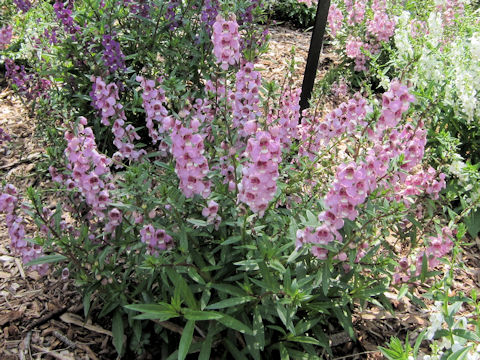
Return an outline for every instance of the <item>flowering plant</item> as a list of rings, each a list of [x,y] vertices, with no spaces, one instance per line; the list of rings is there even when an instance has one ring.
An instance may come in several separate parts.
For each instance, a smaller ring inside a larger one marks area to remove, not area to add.
[[[474,360],[480,359],[480,325],[478,319],[480,312],[480,307],[478,300],[476,291],[472,290],[471,297],[467,297],[462,294],[455,296],[447,296],[448,288],[446,293],[442,291],[437,291],[435,305],[429,319],[430,325],[418,335],[413,349],[409,344],[407,339],[404,347],[399,339],[393,338],[390,343],[388,348],[380,348],[383,354],[390,360],[408,360],[412,359],[427,360],[437,360],[450,358]],[[429,341],[430,353],[426,354],[423,350],[420,350],[420,344],[424,341]],[[466,306],[472,311],[466,316],[460,316],[459,312],[464,311]]]
[[[134,73],[123,88],[109,77],[94,73],[88,78],[93,90],[87,90],[97,125],[112,133],[115,150],[111,157],[102,152],[86,117],[64,123],[65,150],[62,159],[53,159],[49,170],[59,199],[55,207],[43,206],[44,190],[29,189],[25,203],[14,187],[5,184],[0,195],[0,211],[5,212],[13,249],[41,273],[57,262],[64,277],[72,276],[83,291],[85,313],[112,317],[113,342],[119,354],[142,350],[152,320],[169,352],[182,359],[189,353],[198,352],[203,360],[218,351],[260,358],[260,351],[273,358],[282,353],[295,357],[304,352],[315,355],[319,346],[330,352],[326,324],[334,320],[355,338],[351,317],[355,299],[390,307],[384,292],[390,284],[407,289],[435,274],[434,270],[464,235],[464,229],[445,217],[442,210],[445,175],[425,163],[426,123],[408,86],[394,79],[379,98],[359,93],[324,116],[318,106],[299,114],[299,93],[287,80],[283,88],[263,81],[242,45],[237,16],[231,13],[217,14],[211,30],[213,71],[202,80],[203,92],[183,92],[171,85],[171,74],[151,76],[151,69],[143,68]],[[122,91],[139,97],[142,123],[127,116]],[[33,239],[25,232],[26,214],[40,227]],[[111,63],[116,72],[124,68],[121,61]],[[67,21],[72,37],[80,30]],[[128,334],[130,348],[123,343],[124,333]],[[407,249],[400,257],[399,245]]]

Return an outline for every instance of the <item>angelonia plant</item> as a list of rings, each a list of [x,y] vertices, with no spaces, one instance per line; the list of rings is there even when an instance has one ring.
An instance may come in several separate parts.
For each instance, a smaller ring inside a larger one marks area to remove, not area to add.
[[[452,209],[457,213],[478,208],[479,184],[478,172],[480,156],[479,147],[478,79],[480,75],[478,63],[478,37],[480,33],[480,24],[478,20],[478,2],[453,0],[424,1],[420,8],[417,1],[367,1],[363,0],[347,1],[332,1],[328,17],[328,28],[339,57],[337,64],[330,69],[318,89],[323,95],[343,99],[352,95],[357,88],[366,88],[375,93],[379,92],[394,78],[408,85],[423,110],[424,117],[432,120],[428,129],[427,155],[432,165],[444,167],[447,178],[454,179],[448,184],[447,191]],[[475,237],[480,229],[472,224],[480,222],[479,211],[473,213],[465,223],[471,236]]]
[[[138,93],[123,90],[135,88],[136,74],[146,70],[152,78],[161,73],[169,74],[169,80],[165,87],[180,94],[190,92],[194,94],[203,92],[204,84],[202,80],[211,72],[215,62],[211,40],[212,26],[218,13],[227,10],[237,17],[238,29],[243,35],[238,45],[248,59],[253,60],[264,50],[268,30],[254,25],[259,21],[264,21],[265,15],[261,6],[263,1],[230,1],[208,0],[183,1],[137,0],[42,1],[24,2],[14,2],[3,0],[5,8],[9,10],[4,25],[0,23],[0,48],[3,62],[7,68],[6,78],[9,82],[32,107],[41,107],[43,112],[65,106],[86,117],[93,129],[102,151],[106,150],[111,156],[117,149],[110,140],[111,133],[103,128],[97,117],[96,107],[91,106],[92,76],[99,77],[117,86],[126,118],[136,127],[143,121],[138,112],[140,108]],[[19,25],[12,28],[14,21]],[[47,98],[45,89],[49,89]]]
[[[355,305],[370,302],[391,308],[384,292],[392,285],[416,299],[409,289],[427,282],[441,262],[454,261],[451,254],[466,232],[457,217],[444,214],[446,178],[441,167],[434,167],[426,159],[427,132],[431,119],[423,117],[423,105],[400,79],[390,80],[380,94],[359,91],[327,113],[314,97],[310,108],[300,114],[299,93],[288,76],[283,86],[263,80],[248,45],[249,33],[239,23],[247,20],[227,6],[219,8],[209,30],[210,72],[197,72],[199,87],[193,90],[189,73],[181,84],[177,75],[146,61],[142,67],[129,63],[128,39],[114,40],[118,30],[111,29],[93,44],[86,40],[84,24],[75,25],[76,3],[55,3],[67,43],[97,49],[92,56],[106,65],[102,71],[78,64],[67,71],[81,71],[88,84],[78,96],[83,102],[76,117],[65,118],[60,126],[64,153],[52,157],[49,169],[52,185],[20,194],[11,183],[1,185],[0,211],[5,214],[12,250],[21,255],[26,265],[40,273],[57,270],[63,278],[72,278],[82,291],[85,315],[111,318],[113,343],[119,355],[141,352],[155,337],[172,357],[183,359],[190,353],[198,353],[202,360],[218,354],[259,358],[298,357],[306,353],[315,356],[321,351],[330,352],[328,323],[343,328],[354,339],[351,315]],[[136,13],[135,19],[157,19],[159,27],[179,30],[185,20],[174,6],[158,19],[151,14],[156,3],[131,2],[98,4],[91,11],[127,11]],[[54,191],[56,204],[45,206],[44,197]],[[75,86],[65,78],[57,87]],[[26,231],[27,225],[37,225],[37,232]],[[56,90],[51,90],[51,102],[56,103]]]

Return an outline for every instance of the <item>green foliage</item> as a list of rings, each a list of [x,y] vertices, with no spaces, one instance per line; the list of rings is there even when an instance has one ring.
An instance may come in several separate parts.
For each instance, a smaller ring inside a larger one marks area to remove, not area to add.
[[[316,5],[309,6],[296,0],[267,0],[266,3],[272,13],[273,18],[277,20],[284,21],[297,27],[304,29],[311,27],[314,25],[316,10]]]

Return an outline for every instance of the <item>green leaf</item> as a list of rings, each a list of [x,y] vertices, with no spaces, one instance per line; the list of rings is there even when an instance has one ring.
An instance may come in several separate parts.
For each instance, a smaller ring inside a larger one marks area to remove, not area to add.
[[[330,278],[330,271],[328,261],[324,264],[322,271],[322,290],[324,295],[327,296],[328,294]]]
[[[454,335],[464,338],[471,341],[480,342],[480,337],[473,332],[468,330],[462,329],[455,329],[452,331]]]
[[[228,284],[211,284],[212,288],[224,293],[235,296],[241,296],[239,297],[245,296],[245,291],[242,289],[238,287]]]
[[[214,334],[210,326],[205,340],[203,341],[200,353],[198,359],[199,360],[209,360],[210,358],[211,351],[213,339]]]
[[[210,305],[205,308],[209,310],[221,309],[225,308],[232,307],[248,302],[255,300],[255,298],[250,296],[242,296],[244,297],[239,297],[226,299]]]
[[[468,347],[460,350],[459,350],[449,356],[448,356],[447,360],[462,360],[467,358],[468,353],[471,349],[471,346]]]
[[[397,297],[398,301],[399,300],[405,296],[405,295],[408,291],[408,287],[405,283],[401,288]]]
[[[225,326],[232,329],[239,331],[239,332],[244,334],[253,335],[253,333],[252,329],[240,321],[228,315],[224,314],[223,313],[223,317],[217,320]]]
[[[124,342],[124,328],[122,316],[121,312],[117,310],[114,314],[112,321],[112,325],[113,343],[116,350],[119,355],[122,355],[123,348]]]
[[[222,318],[223,314],[219,313],[220,312],[207,311],[203,311],[187,309],[183,309],[184,317],[188,320],[200,321],[207,320],[214,320]]]
[[[206,221],[192,218],[188,218],[187,221],[188,222],[198,227],[204,227],[208,225],[208,223]]]
[[[284,344],[283,343],[279,343],[279,347],[280,357],[281,360],[290,360],[290,358],[287,350]]]
[[[228,238],[228,239],[221,243],[222,247],[223,246],[234,244],[240,241],[241,241],[242,237],[243,236],[237,235],[236,236],[232,236]]]
[[[184,278],[173,269],[168,268],[164,271],[166,271],[172,283],[179,291],[189,308],[198,309],[198,305],[192,292]]]
[[[158,304],[139,304],[125,305],[124,307],[127,309],[142,312],[143,314],[135,316],[134,319],[143,320],[145,319],[165,321],[171,318],[178,317],[179,315],[170,304],[162,303]]]
[[[293,336],[291,337],[287,337],[287,341],[304,343],[311,344],[315,345],[322,346],[322,343],[316,339],[311,337],[305,336]]]
[[[188,353],[193,337],[194,328],[195,322],[194,320],[189,320],[183,330],[179,345],[178,354],[178,360],[184,360]]]
[[[414,358],[417,358],[417,356],[420,346],[422,342],[425,337],[427,330],[423,330],[419,335],[416,340],[414,345],[413,352]]]
[[[265,331],[262,319],[260,312],[256,306],[254,310],[253,323],[253,335],[258,343],[259,345],[260,350],[263,350],[265,346]]]
[[[242,261],[236,262],[233,264],[242,267],[240,270],[245,271],[254,271],[259,269],[259,262],[261,262],[261,260],[244,260]]]
[[[46,255],[32,260],[25,264],[25,266],[30,266],[43,264],[50,263],[54,263],[64,261],[68,259],[66,256],[58,254],[53,254],[51,255]]]
[[[480,230],[480,210],[475,210],[477,211],[471,212],[468,216],[464,218],[464,222],[468,230],[468,231],[472,238],[474,238],[479,234]]]

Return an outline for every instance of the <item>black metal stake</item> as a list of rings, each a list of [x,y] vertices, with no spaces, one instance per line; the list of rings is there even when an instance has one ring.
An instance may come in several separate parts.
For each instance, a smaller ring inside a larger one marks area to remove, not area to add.
[[[319,0],[318,2],[314,26],[311,40],[304,75],[300,104],[301,111],[309,107],[309,102],[313,88],[318,66],[319,58],[322,48],[330,4],[330,0]]]

